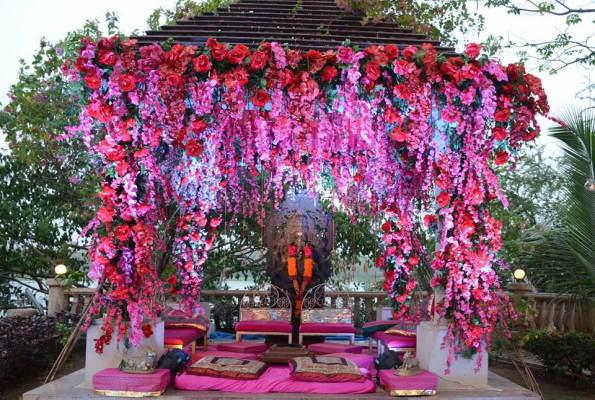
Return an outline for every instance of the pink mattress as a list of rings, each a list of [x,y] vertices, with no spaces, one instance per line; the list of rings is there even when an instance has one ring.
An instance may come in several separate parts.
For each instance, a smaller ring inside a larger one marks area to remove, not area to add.
[[[184,373],[174,378],[174,388],[181,390],[206,391],[211,390],[227,392],[248,393],[304,393],[323,394],[374,393],[377,387],[370,378],[370,374],[367,369],[360,369],[366,378],[363,382],[346,382],[336,383],[308,382],[298,381],[291,378],[288,366],[271,366],[258,380],[235,380],[191,375]]]

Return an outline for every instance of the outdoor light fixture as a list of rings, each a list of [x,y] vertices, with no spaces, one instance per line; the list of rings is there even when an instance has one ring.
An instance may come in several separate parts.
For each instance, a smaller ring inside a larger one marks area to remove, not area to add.
[[[593,171],[593,166],[591,163],[591,173],[589,178],[587,178],[586,183],[585,181],[584,188],[588,191],[595,192],[595,179]]]
[[[522,281],[525,278],[526,274],[524,270],[520,268],[518,269],[516,269],[513,274],[514,278],[518,281]]]
[[[59,264],[55,266],[55,270],[54,270],[57,275],[62,275],[66,273],[68,269],[67,269],[66,265],[62,264]]]

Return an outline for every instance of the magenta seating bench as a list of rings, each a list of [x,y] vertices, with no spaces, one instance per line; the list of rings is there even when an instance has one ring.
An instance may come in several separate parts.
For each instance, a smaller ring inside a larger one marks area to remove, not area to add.
[[[291,320],[292,314],[291,301],[288,294],[282,289],[272,284],[263,284],[248,292],[243,296],[240,302],[240,310],[239,321],[235,326],[236,338],[236,342],[241,342],[243,335],[287,336],[289,345],[292,343],[292,327]]]
[[[194,356],[196,347],[196,341],[202,337],[203,339],[203,351],[207,351],[207,330],[202,330],[194,328],[166,328],[164,331],[164,348],[178,348],[183,350],[186,346],[191,345],[191,355]]]
[[[353,324],[353,302],[351,297],[347,293],[334,291],[331,295],[331,289],[325,284],[320,284],[308,290],[303,300],[301,314],[301,324],[299,330],[299,343],[302,344],[305,336],[349,336],[349,343],[353,345],[356,329]]]

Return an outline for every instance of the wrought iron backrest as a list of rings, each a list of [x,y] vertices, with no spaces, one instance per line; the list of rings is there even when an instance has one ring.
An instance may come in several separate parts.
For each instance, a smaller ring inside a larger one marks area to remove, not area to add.
[[[266,320],[291,322],[292,310],[290,297],[283,289],[271,284],[261,284],[247,292],[242,298],[240,302],[240,313],[239,317],[240,321],[251,320]]]
[[[301,314],[301,323],[340,323],[353,324],[353,298],[346,292],[341,292],[327,284],[321,284],[311,288],[305,295],[303,299]]]

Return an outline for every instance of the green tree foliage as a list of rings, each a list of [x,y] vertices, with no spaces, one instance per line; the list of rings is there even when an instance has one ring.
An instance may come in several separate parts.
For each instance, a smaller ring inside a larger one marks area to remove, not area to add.
[[[595,193],[585,190],[584,185],[595,160],[595,116],[592,111],[571,110],[561,118],[564,124],[550,129],[550,135],[557,140],[563,155],[559,163],[559,170],[564,179],[564,184],[561,191],[561,203],[563,207],[556,220],[546,221],[530,230],[522,242],[524,251],[520,255],[520,262],[528,268],[532,282],[541,290],[550,292],[572,294],[577,302],[589,306],[595,294]]]
[[[595,65],[595,44],[593,40],[593,24],[589,29],[581,31],[573,29],[583,23],[595,23],[595,1],[579,1],[557,0],[537,1],[527,0],[488,0],[485,6],[494,8],[498,7],[505,8],[509,14],[516,15],[552,16],[565,22],[565,28],[562,32],[552,29],[544,35],[544,39],[534,42],[525,41],[508,43],[506,47],[514,47],[520,50],[520,54],[526,58],[530,56],[527,48],[535,50],[535,58],[541,68],[554,73],[559,70],[568,66],[576,64],[587,67]]]
[[[503,168],[497,173],[505,195],[509,202],[509,207],[505,208],[499,203],[490,203],[490,213],[503,223],[502,234],[503,243],[502,258],[512,268],[523,267],[521,259],[523,248],[521,241],[525,234],[536,225],[549,224],[557,224],[558,218],[564,208],[561,202],[561,190],[564,184],[564,177],[556,168],[558,160],[552,156],[545,156],[546,147],[538,147],[523,150],[514,168]]]
[[[43,279],[54,276],[53,269],[56,264],[63,263],[69,267],[71,276],[81,277],[77,273],[85,264],[86,251],[85,242],[78,239],[79,234],[91,217],[90,208],[93,201],[97,178],[89,161],[84,144],[76,139],[57,140],[65,131],[65,127],[76,124],[80,110],[79,98],[83,87],[79,82],[69,82],[62,74],[62,65],[67,58],[77,56],[81,38],[85,36],[97,38],[102,36],[97,19],[86,23],[82,29],[69,33],[65,39],[53,44],[43,38],[30,64],[22,60],[17,82],[9,88],[9,101],[0,115],[0,125],[9,149],[0,151],[0,305],[7,306],[11,297],[25,285],[37,291],[47,292]],[[109,34],[115,33],[116,16],[108,13],[107,18]],[[11,282],[22,284],[15,287]]]

